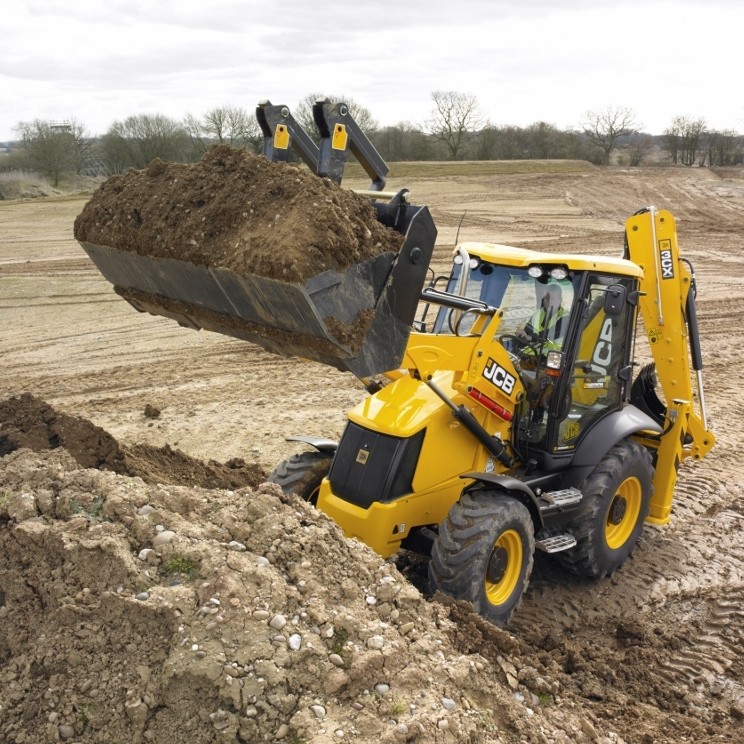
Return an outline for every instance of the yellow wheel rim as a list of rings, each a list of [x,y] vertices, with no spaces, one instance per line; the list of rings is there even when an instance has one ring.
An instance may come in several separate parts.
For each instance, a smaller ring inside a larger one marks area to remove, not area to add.
[[[516,530],[510,529],[501,534],[494,545],[487,568],[485,583],[485,591],[489,602],[493,605],[500,605],[505,603],[512,595],[519,582],[523,560],[523,550],[522,539]]]
[[[642,499],[642,487],[638,478],[630,477],[621,483],[610,504],[605,525],[605,537],[608,547],[614,550],[622,547],[632,535],[637,524],[641,509]]]

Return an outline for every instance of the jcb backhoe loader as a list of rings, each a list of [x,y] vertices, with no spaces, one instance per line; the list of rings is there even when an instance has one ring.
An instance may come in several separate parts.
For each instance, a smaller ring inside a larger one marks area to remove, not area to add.
[[[380,219],[406,234],[405,245],[378,286],[373,312],[380,318],[361,358],[339,351],[324,359],[296,342],[283,349],[270,333],[264,346],[280,353],[302,354],[350,371],[364,380],[370,394],[352,410],[340,441],[298,436],[313,449],[282,462],[271,476],[287,492],[298,493],[334,519],[348,536],[358,538],[386,558],[402,548],[428,553],[431,588],[472,603],[478,612],[497,625],[508,622],[528,585],[535,549],[551,553],[569,570],[591,577],[608,577],[630,556],[646,522],[662,524],[669,522],[678,469],[683,460],[704,458],[716,442],[706,420],[693,271],[679,253],[674,217],[666,211],[646,207],[627,219],[624,258],[545,253],[486,243],[463,243],[456,248],[451,273],[423,287],[436,233],[427,211],[383,190],[387,168],[341,104],[319,102],[314,109],[322,144],[317,148],[284,107],[260,104],[257,114],[265,135],[265,156],[284,160],[292,149],[316,172],[340,182],[346,152],[353,152],[372,179],[370,194]],[[319,310],[311,292],[298,321],[308,329],[342,308]],[[284,314],[277,292],[264,297],[260,324],[269,325]],[[648,337],[650,361],[634,376],[636,334]],[[195,296],[177,319],[199,328],[201,299]],[[84,245],[105,275],[110,269],[106,258],[117,248]],[[110,280],[145,292],[144,281],[125,271]],[[234,334],[235,318],[222,305],[231,322],[205,326]],[[160,300],[134,306],[162,314]],[[188,302],[190,286],[179,287],[181,302]],[[248,339],[262,343],[262,333],[253,327]],[[174,289],[148,286],[154,296]],[[657,378],[665,403],[655,393]],[[696,404],[691,369],[696,373]],[[149,282],[155,272],[144,267]]]

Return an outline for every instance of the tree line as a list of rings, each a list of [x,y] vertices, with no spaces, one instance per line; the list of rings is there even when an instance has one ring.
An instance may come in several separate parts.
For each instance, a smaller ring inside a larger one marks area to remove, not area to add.
[[[386,161],[442,160],[578,159],[600,164],[616,162],[632,166],[641,165],[655,148],[661,150],[669,163],[687,166],[724,166],[744,163],[744,137],[735,131],[710,130],[703,119],[676,116],[660,137],[641,133],[633,110],[621,106],[586,112],[578,128],[566,131],[542,120],[526,127],[492,124],[485,119],[475,96],[454,91],[436,91],[432,93],[433,110],[425,123],[401,122],[392,126],[379,126],[369,110],[348,97],[311,94],[302,99],[291,112],[310,134],[316,131],[311,109],[314,101],[325,98],[346,101],[355,119]],[[161,114],[137,114],[113,123],[102,137],[91,137],[83,124],[74,120],[58,123],[38,119],[17,124],[18,146],[0,164],[0,169],[28,168],[46,175],[56,186],[65,174],[113,175],[129,168],[145,168],[154,158],[174,162],[194,162],[213,144],[226,144],[261,152],[263,137],[253,111],[233,106],[216,107],[200,116],[189,115],[180,121]]]

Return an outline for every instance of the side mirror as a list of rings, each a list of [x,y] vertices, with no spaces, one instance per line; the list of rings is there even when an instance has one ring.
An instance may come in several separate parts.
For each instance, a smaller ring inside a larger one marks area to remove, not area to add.
[[[619,316],[624,310],[627,299],[627,289],[622,285],[616,284],[607,287],[604,302],[604,310],[607,316]]]

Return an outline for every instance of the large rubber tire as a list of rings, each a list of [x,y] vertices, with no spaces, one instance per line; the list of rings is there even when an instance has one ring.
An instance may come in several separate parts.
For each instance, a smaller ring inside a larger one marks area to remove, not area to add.
[[[583,497],[572,531],[578,544],[572,549],[556,554],[559,561],[567,568],[577,574],[594,578],[610,577],[632,553],[643,530],[644,522],[648,514],[653,488],[653,468],[651,455],[646,448],[634,441],[625,439],[612,447],[580,487]]]
[[[267,481],[279,484],[284,493],[288,495],[294,494],[315,506],[317,503],[320,486],[324,477],[328,474],[332,460],[332,455],[328,453],[319,451],[307,451],[293,456],[279,463],[275,470],[270,475]]]
[[[439,533],[433,545],[429,571],[430,586],[454,598],[469,601],[478,613],[495,625],[505,626],[519,605],[528,584],[533,565],[534,545],[534,526],[528,510],[523,504],[498,492],[490,491],[476,491],[462,496],[439,527]]]

